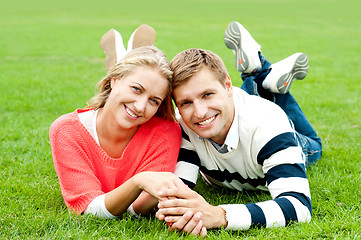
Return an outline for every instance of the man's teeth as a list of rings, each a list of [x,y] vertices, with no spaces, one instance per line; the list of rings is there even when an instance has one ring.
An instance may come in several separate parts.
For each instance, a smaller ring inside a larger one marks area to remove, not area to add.
[[[209,124],[214,120],[215,116],[212,117],[204,121],[198,123],[201,125],[208,125]]]
[[[139,117],[133,113],[127,108],[126,110],[129,115],[133,117]]]

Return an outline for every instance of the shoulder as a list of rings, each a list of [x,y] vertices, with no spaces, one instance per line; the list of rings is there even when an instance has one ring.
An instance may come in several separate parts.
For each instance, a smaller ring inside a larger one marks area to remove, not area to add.
[[[251,123],[256,125],[261,123],[264,121],[272,121],[272,119],[276,119],[282,122],[282,120],[288,123],[287,116],[283,110],[276,104],[270,101],[254,95],[250,95],[241,89],[234,89],[234,99],[237,116],[240,120]]]
[[[56,134],[60,132],[67,132],[78,131],[81,125],[78,115],[79,112],[85,112],[81,109],[78,109],[70,113],[65,114],[56,119],[51,125],[49,131],[50,135]]]

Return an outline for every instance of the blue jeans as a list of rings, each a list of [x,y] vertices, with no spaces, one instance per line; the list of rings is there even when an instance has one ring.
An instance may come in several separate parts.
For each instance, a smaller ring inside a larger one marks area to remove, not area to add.
[[[293,123],[296,133],[297,139],[306,157],[306,165],[310,165],[320,159],[322,154],[322,146],[321,139],[318,137],[316,132],[302,111],[296,100],[294,98],[289,92],[285,94],[275,94],[268,91],[262,88],[261,84],[264,79],[268,75],[271,64],[264,56],[260,54],[261,64],[262,62],[262,68],[259,72],[253,73],[248,74],[242,73],[241,78],[242,76],[243,82],[241,88],[249,94],[259,96],[267,99],[275,103],[282,108],[289,118]]]

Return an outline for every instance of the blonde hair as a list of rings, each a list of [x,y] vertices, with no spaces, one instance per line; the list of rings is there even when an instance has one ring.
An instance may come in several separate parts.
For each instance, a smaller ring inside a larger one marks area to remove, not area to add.
[[[196,74],[205,66],[210,70],[216,74],[217,78],[221,84],[225,87],[225,80],[228,76],[228,73],[224,64],[223,60],[217,55],[211,51],[207,50],[192,48],[177,54],[172,60],[170,64],[173,74],[172,88],[173,90],[178,86],[185,83],[192,77]]]
[[[162,102],[156,114],[159,117],[167,120],[168,119],[174,120],[174,107],[172,103],[171,96],[172,72],[170,68],[169,63],[165,55],[162,51],[157,48],[153,46],[145,46],[134,49],[130,52],[117,64],[110,69],[107,74],[106,77],[99,81],[97,85],[98,91],[97,95],[96,95],[87,102],[89,108],[93,108],[97,109],[102,108],[105,104],[110,94],[111,90],[111,79],[121,79],[131,73],[139,67],[149,67],[158,70],[160,74],[167,79],[169,84],[167,93],[165,98]]]

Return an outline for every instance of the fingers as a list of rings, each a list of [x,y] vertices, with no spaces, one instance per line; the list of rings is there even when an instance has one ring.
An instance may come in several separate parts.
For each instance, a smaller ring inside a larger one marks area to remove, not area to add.
[[[156,213],[156,217],[161,221],[165,220],[165,215],[160,213],[158,210]]]
[[[166,199],[162,198],[157,205],[159,209],[165,208],[184,207],[191,207],[191,202],[189,200],[181,199],[176,199],[174,198],[170,199]]]
[[[189,211],[181,217],[169,227],[170,231],[174,231],[174,230],[182,232],[191,234],[192,235],[199,235],[203,237],[205,237],[207,234],[206,228],[203,225],[203,223],[201,219],[202,217],[202,213],[198,212],[194,214],[190,211]]]
[[[166,219],[164,218],[167,217],[158,210],[157,212],[156,213],[156,217],[160,220],[162,221]],[[160,201],[164,201],[177,199],[173,197],[167,197],[165,198],[160,199]],[[175,222],[176,220],[172,221],[167,221],[170,222]],[[159,202],[158,204],[158,208],[159,210]],[[179,218],[178,216],[177,219]]]
[[[187,212],[181,217],[180,218],[177,222],[175,222],[170,226],[169,230],[172,231],[177,230],[181,230],[185,227],[189,220],[193,217],[193,213],[190,211]]]
[[[203,238],[207,236],[207,231],[206,227],[202,227],[201,231],[200,236]]]
[[[183,216],[165,216],[164,219],[164,221],[172,223],[176,222]]]
[[[168,217],[171,216],[181,216],[185,214],[190,211],[191,211],[190,208],[180,207],[175,207],[171,208],[163,208],[159,209],[157,213],[158,213],[159,217],[160,215],[164,215]]]
[[[158,194],[161,198],[170,197],[186,199],[193,198],[197,197],[198,195],[197,193],[189,188],[185,185],[184,184],[182,185],[187,187],[177,188],[165,188],[158,192]]]
[[[202,227],[203,229],[203,223],[201,219],[191,232],[192,235],[201,235]]]
[[[197,212],[187,223],[184,227],[183,226],[182,232],[190,233],[196,235],[200,234],[200,232],[202,228],[203,224],[201,219],[202,215],[200,212]]]

